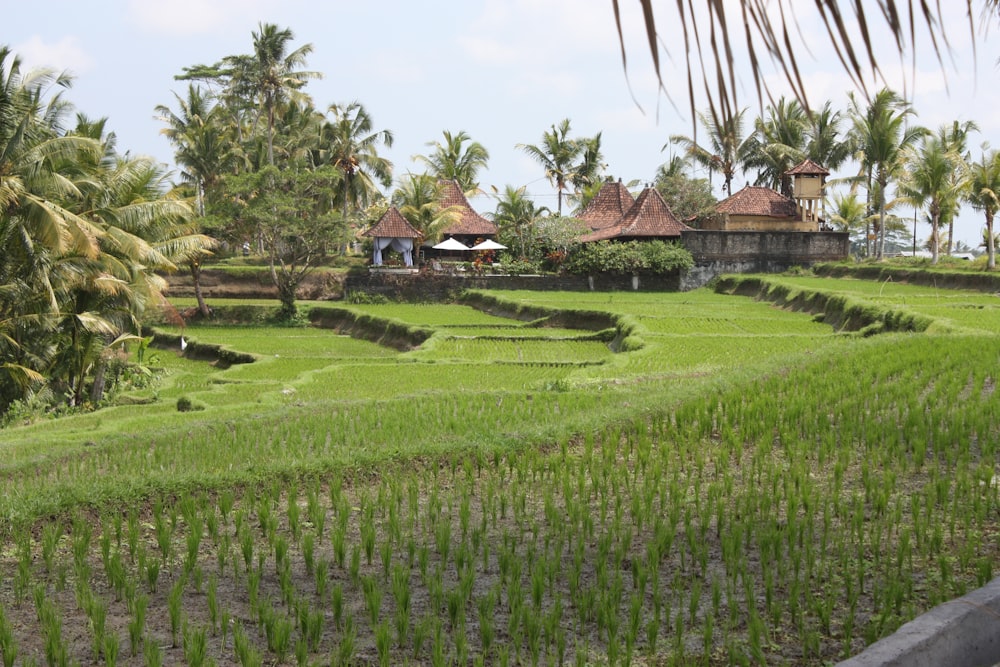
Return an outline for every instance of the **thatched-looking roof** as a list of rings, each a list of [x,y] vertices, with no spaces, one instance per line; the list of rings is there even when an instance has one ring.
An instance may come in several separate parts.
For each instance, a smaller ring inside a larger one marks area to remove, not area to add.
[[[657,190],[648,186],[636,199],[634,203],[618,223],[595,231],[581,238],[581,242],[587,242],[614,239],[656,238],[679,238],[682,231],[692,229],[678,220]]]
[[[409,223],[395,207],[390,207],[373,227],[362,234],[362,236],[369,237],[394,238],[419,238],[423,235]]]
[[[497,234],[497,226],[473,210],[461,188],[456,180],[450,180],[441,182],[440,203],[443,209],[453,207],[460,213],[459,219],[440,232],[445,236],[492,236]]]
[[[594,197],[575,217],[585,222],[594,231],[612,226],[619,223],[635,202],[634,198],[621,182],[606,181]]]
[[[731,215],[782,218],[794,218],[798,216],[798,209],[796,203],[791,199],[767,187],[755,186],[748,185],[716,206],[716,213]]]

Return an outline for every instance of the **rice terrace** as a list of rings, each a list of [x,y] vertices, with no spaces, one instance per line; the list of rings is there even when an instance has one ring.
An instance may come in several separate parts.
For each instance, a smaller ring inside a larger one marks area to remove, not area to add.
[[[997,372],[1000,355],[1000,301],[996,293],[801,273],[730,277],[691,292],[469,291],[450,304],[302,302],[310,326],[278,327],[264,321],[277,302],[216,302],[212,324],[158,324],[152,347],[131,350],[151,380],[109,408],[0,430],[0,657],[3,665],[782,665],[824,665],[846,658],[934,606],[991,581],[998,555]]]

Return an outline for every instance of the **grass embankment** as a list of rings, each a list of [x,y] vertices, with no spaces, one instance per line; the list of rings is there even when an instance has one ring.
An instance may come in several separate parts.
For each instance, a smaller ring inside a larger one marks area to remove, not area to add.
[[[255,363],[216,368],[161,351],[164,379],[157,402],[1,433],[5,546],[0,589],[0,648],[57,665],[63,653],[82,660],[144,664],[285,662],[308,664],[590,663],[819,664],[853,652],[913,616],[990,578],[997,555],[997,412],[992,371],[1000,358],[998,338],[985,302],[968,293],[902,292],[875,303],[869,282],[780,278],[754,293],[796,303],[795,291],[838,293],[871,305],[878,321],[898,321],[898,308],[948,323],[914,332],[843,336],[825,320],[755,300],[703,290],[684,294],[601,294],[503,293],[499,305],[507,310],[601,312],[600,332],[608,322],[637,343],[618,355],[583,330],[578,339],[560,324],[539,338],[538,317],[525,324],[461,306],[352,306],[349,312],[434,333],[421,348],[404,352],[314,329],[192,327],[183,332],[195,342],[254,352]],[[198,400],[204,410],[178,414],[177,398]]]

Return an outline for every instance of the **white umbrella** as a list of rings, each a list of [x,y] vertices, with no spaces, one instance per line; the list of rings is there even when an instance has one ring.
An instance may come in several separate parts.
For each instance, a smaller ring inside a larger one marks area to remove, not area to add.
[[[507,247],[501,244],[490,239],[487,239],[482,242],[472,247],[471,250],[475,251],[498,250],[507,249]]]
[[[466,251],[471,249],[459,241],[451,237],[448,238],[448,239],[433,246],[433,249],[444,250],[457,250]]]

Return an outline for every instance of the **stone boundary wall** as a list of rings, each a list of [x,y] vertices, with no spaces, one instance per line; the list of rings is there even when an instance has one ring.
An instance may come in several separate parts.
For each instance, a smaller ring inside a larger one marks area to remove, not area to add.
[[[985,586],[959,598],[941,604],[899,628],[895,633],[876,642],[854,657],[838,663],[837,667],[986,667],[1000,663],[1000,576]]]
[[[577,276],[556,276],[452,275],[424,272],[414,274],[371,271],[367,272],[352,272],[346,277],[343,287],[345,296],[355,291],[415,301],[455,298],[465,289],[591,291],[678,291],[680,287],[680,276],[642,276],[634,283],[632,277],[603,275],[593,277]]]
[[[804,267],[823,262],[834,262],[847,259],[850,249],[850,238],[847,232],[768,232],[694,230],[682,232],[681,242],[692,255],[696,265],[681,277],[679,289],[686,291],[703,286],[719,275],[737,273],[779,273],[797,266]]]

